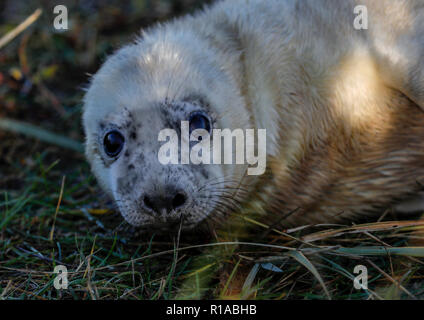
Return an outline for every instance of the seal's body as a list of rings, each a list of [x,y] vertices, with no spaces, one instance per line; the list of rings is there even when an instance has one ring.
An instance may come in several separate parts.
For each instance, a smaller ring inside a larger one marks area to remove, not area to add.
[[[191,228],[207,217],[215,217],[236,204],[252,200],[271,222],[283,219],[286,226],[304,223],[333,222],[375,214],[417,193],[424,176],[424,3],[420,0],[399,1],[387,0],[292,0],[229,0],[220,2],[202,12],[151,29],[134,44],[125,47],[109,58],[93,79],[85,99],[84,124],[86,135],[87,156],[101,185],[114,198],[127,221],[138,226],[168,227],[181,219],[184,227]],[[247,176],[245,165],[161,165],[158,160],[158,132],[165,128],[177,128],[182,120],[187,120],[194,129],[230,128],[267,129],[267,173],[261,176]],[[369,29],[354,29],[356,14],[365,13]],[[366,6],[359,11],[354,8],[358,5]]]

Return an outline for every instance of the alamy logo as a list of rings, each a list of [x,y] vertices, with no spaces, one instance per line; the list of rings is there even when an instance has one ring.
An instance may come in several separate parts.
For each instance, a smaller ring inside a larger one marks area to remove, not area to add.
[[[367,30],[368,28],[368,10],[366,6],[362,5],[358,5],[354,7],[354,13],[356,16],[354,20],[353,25],[356,30]]]
[[[64,289],[68,289],[68,271],[66,266],[61,265],[57,265],[54,269],[53,273],[58,274],[55,278],[53,284],[55,289],[59,290]]]
[[[56,5],[53,10],[53,13],[57,15],[54,19],[53,24],[54,28],[57,30],[68,30],[68,10],[66,6],[62,5]]]
[[[207,130],[201,129],[196,129],[190,134],[188,121],[181,121],[181,141],[177,132],[173,129],[167,129],[161,130],[158,137],[158,141],[165,142],[160,148],[158,155],[159,162],[164,165],[173,164],[192,164],[196,165],[203,164],[249,164],[247,175],[261,175],[265,172],[266,166],[266,129],[257,129],[257,143],[255,146],[255,129],[236,129],[232,131],[229,129],[212,129],[212,140],[211,135]],[[235,139],[235,148],[233,148],[233,143]]]
[[[354,274],[358,274],[354,279],[354,288],[358,290],[362,289],[367,290],[368,288],[368,270],[366,266],[362,265],[356,265],[354,269]]]

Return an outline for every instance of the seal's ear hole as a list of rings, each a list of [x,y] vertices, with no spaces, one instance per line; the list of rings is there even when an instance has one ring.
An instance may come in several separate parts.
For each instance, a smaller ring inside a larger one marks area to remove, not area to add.
[[[210,134],[211,130],[211,122],[208,116],[205,114],[201,112],[196,112],[192,114],[191,114],[189,118],[189,126],[190,134],[195,130],[199,129],[203,129],[209,132]]]
[[[105,153],[110,157],[116,157],[119,155],[123,148],[125,142],[125,138],[124,137],[119,131],[115,130],[114,130],[107,133],[103,141]]]

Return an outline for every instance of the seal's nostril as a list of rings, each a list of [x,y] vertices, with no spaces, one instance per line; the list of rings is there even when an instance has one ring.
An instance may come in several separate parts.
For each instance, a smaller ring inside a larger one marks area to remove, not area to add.
[[[162,215],[171,213],[175,210],[179,209],[185,205],[187,198],[184,193],[179,193],[169,192],[167,196],[149,195],[144,195],[143,200],[142,200],[144,208],[156,214]]]
[[[178,193],[177,193],[175,197],[174,197],[172,201],[172,205],[173,209],[177,209],[184,205],[186,201],[186,196],[184,194]]]
[[[146,207],[152,210],[154,210],[154,206],[152,202],[148,196],[145,196],[144,199],[144,203]]]

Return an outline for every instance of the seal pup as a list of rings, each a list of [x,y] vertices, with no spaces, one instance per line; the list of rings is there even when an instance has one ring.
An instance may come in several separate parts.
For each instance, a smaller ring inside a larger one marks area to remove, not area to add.
[[[124,218],[131,224],[147,228],[171,228],[180,221],[185,229],[193,228],[206,218],[214,219],[241,205],[249,203],[271,223],[276,220],[287,226],[325,222],[351,221],[361,217],[369,217],[416,194],[424,177],[424,6],[423,0],[398,1],[387,0],[230,0],[219,2],[195,14],[156,26],[145,32],[133,43],[122,48],[109,58],[93,78],[85,95],[83,121],[86,137],[86,155],[101,186],[116,202]],[[246,165],[161,165],[158,160],[159,149],[158,132],[166,127],[178,130],[181,121],[189,121],[190,130],[220,128],[267,129],[267,172],[260,176],[246,176]],[[365,6],[369,28],[357,30],[354,26],[357,5]]]

